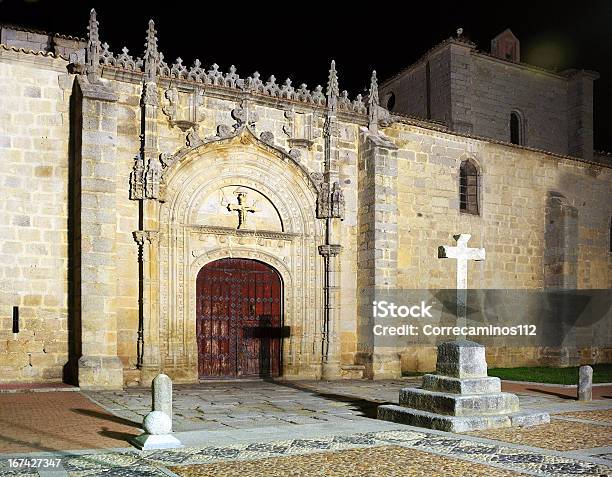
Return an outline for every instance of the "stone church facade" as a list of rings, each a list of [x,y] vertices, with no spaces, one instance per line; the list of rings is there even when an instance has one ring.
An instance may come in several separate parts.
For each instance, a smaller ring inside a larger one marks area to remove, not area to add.
[[[145,384],[162,370],[178,382],[196,382],[202,378],[251,376],[262,370],[287,379],[391,378],[409,370],[429,370],[435,362],[435,348],[426,346],[398,350],[375,346],[363,292],[373,288],[454,288],[454,273],[436,257],[439,245],[448,243],[456,232],[471,233],[473,244],[487,248],[487,261],[469,265],[472,283],[477,287],[538,289],[546,287],[601,289],[612,288],[612,260],[610,252],[612,169],[608,164],[467,134],[439,122],[391,113],[380,105],[375,72],[367,97],[350,98],[341,90],[333,61],[326,88],[263,80],[257,73],[241,78],[234,67],[223,73],[218,66],[168,64],[159,51],[153,22],[149,22],[143,58],[114,52],[101,40],[96,15],[92,11],[86,40],[3,28],[0,49],[0,184],[4,198],[0,218],[0,382],[73,382],[85,389]],[[592,346],[575,350],[495,347],[488,349],[489,365],[525,365],[541,363],[610,362],[612,328],[592,329]],[[553,234],[559,244],[551,254],[546,240]],[[258,336],[275,327],[266,347]],[[462,186],[467,165],[475,181]]]

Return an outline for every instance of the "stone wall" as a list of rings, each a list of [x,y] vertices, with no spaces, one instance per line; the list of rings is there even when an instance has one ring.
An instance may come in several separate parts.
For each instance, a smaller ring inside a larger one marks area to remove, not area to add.
[[[541,288],[554,282],[586,288],[612,288],[609,242],[611,169],[571,159],[440,131],[434,125],[396,122],[383,129],[385,137],[364,131],[365,115],[346,108],[332,128],[326,129],[326,108],[319,104],[242,92],[166,78],[155,87],[148,127],[144,126],[142,72],[105,64],[100,83],[89,84],[83,75],[73,89],[74,76],[66,73],[67,61],[42,54],[25,53],[1,47],[0,52],[0,160],[0,185],[7,196],[0,217],[1,250],[0,282],[0,381],[59,381],[69,356],[69,337],[73,338],[72,358],[85,354],[95,358],[82,363],[92,376],[84,385],[99,386],[97,368],[113,368],[112,386],[117,386],[119,359],[125,384],[143,384],[162,369],[181,381],[197,380],[193,298],[198,267],[230,253],[265,261],[279,270],[286,284],[287,322],[293,329],[284,349],[285,377],[320,377],[323,301],[323,258],[316,248],[324,243],[325,220],[316,219],[317,197],[324,170],[326,133],[333,135],[334,172],[343,190],[346,208],[343,220],[333,218],[330,232],[343,248],[337,260],[339,312],[331,328],[335,357],[345,377],[361,367],[367,377],[393,377],[402,369],[427,369],[435,360],[435,349],[375,350],[365,314],[357,309],[367,287],[446,288],[455,284],[450,265],[437,259],[437,246],[451,243],[454,232],[472,233],[472,244],[487,248],[487,261],[469,265],[470,282],[489,288]],[[466,53],[459,47],[430,58],[431,116],[448,122],[459,107],[466,118],[471,108],[467,101],[450,109],[450,91],[464,80],[450,71],[451,58]],[[167,196],[131,201],[131,180],[144,131],[148,157],[177,163],[158,185]],[[214,194],[237,185],[250,188],[263,202],[253,230],[236,232],[236,220]],[[480,167],[480,216],[459,213],[459,163],[469,157]],[[534,364],[546,358],[548,350],[490,350],[490,364]],[[609,336],[603,333],[589,350],[578,350],[586,360],[610,359]],[[12,335],[12,306],[20,306],[20,334]],[[69,299],[73,310],[82,313],[83,328],[68,322]],[[139,368],[139,324],[144,331],[144,374]],[[547,229],[546,219],[568,215],[567,224]],[[550,196],[563,197],[563,207],[557,209]],[[546,255],[547,243],[564,245]]]
[[[453,288],[455,277],[451,264],[437,258],[437,247],[442,244],[452,244],[452,235],[459,232],[472,234],[471,245],[486,248],[487,261],[467,264],[470,287],[506,289],[538,289],[551,286],[603,289],[612,288],[612,256],[609,251],[609,227],[612,211],[609,195],[612,188],[612,169],[514,147],[492,144],[487,142],[403,124],[395,124],[384,131],[398,147],[398,287],[403,288]],[[479,165],[480,183],[479,216],[459,212],[459,164],[469,158]],[[548,351],[543,349],[489,350],[489,365],[517,366],[542,361]],[[430,369],[435,363],[435,349],[407,349],[403,354],[404,369]],[[581,351],[584,359],[603,361],[612,357],[610,330],[604,330],[602,335],[593,334],[593,349]],[[548,222],[564,216],[566,221],[552,227]],[[552,204],[559,194],[563,197],[563,206]]]
[[[68,188],[69,108],[73,77],[66,74],[66,61],[24,54],[0,49],[0,186],[3,198],[0,207],[0,382],[56,382],[62,380],[63,368],[68,358],[67,294],[68,218],[67,198]],[[12,334],[12,308],[19,307],[19,334]]]
[[[523,121],[522,128],[524,132],[524,145],[561,154],[568,154],[568,117],[567,94],[568,84],[565,78],[534,69],[520,66],[487,56],[475,54],[471,56],[473,61],[471,83],[473,132],[479,135],[510,142],[510,115],[512,111],[518,111]],[[458,64],[452,68],[461,68]]]
[[[444,122],[453,131],[473,134],[506,142],[510,142],[510,115],[514,110],[522,120],[521,126],[524,145],[546,151],[588,159],[592,159],[593,139],[593,81],[598,78],[598,74],[590,71],[570,71],[559,74],[545,71],[528,65],[506,61],[477,51],[472,43],[450,39],[430,51],[416,63],[384,83],[379,90],[383,100],[393,93],[395,97],[395,105],[392,112]],[[425,71],[429,67],[429,96]],[[430,116],[426,115],[428,101]]]

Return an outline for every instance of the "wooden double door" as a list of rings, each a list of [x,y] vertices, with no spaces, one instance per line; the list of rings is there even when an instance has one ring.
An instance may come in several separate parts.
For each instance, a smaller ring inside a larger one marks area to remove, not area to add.
[[[199,378],[276,376],[280,375],[282,314],[282,281],[277,271],[264,263],[254,260],[235,258],[224,258],[205,265],[198,274],[196,287],[197,291],[197,334],[199,357]]]

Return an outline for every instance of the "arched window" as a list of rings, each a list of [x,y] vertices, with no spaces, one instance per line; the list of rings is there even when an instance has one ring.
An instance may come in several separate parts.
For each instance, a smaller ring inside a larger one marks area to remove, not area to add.
[[[477,168],[473,162],[466,160],[461,163],[460,168],[460,212],[476,215],[479,215],[478,200],[478,191],[479,187],[478,182],[478,172]]]
[[[510,117],[510,142],[513,144],[524,145],[524,141],[523,126],[521,117],[519,113],[515,111],[512,111]]]
[[[392,92],[391,92],[386,95],[386,109],[390,111],[392,111],[394,107],[396,102],[396,98],[394,93]]]

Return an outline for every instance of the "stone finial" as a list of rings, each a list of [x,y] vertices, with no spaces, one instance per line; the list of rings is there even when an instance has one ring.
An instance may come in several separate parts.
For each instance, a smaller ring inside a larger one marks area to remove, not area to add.
[[[91,9],[88,28],[88,38],[86,52],[87,71],[88,79],[92,82],[96,82],[100,75],[100,54],[101,46],[99,38],[98,22],[95,9]]]
[[[329,72],[327,88],[326,92],[327,98],[328,107],[333,110],[335,110],[337,105],[337,99],[339,95],[339,88],[337,72],[335,66],[335,60],[332,60]]]
[[[373,134],[378,134],[379,106],[379,100],[377,78],[375,69],[373,70],[371,78],[371,82],[369,92],[368,105],[369,119],[369,123],[368,127],[369,131]]]
[[[593,370],[591,366],[585,366],[580,366],[579,370],[578,393],[578,399],[581,401],[592,401],[592,390]]]
[[[379,105],[378,84],[377,79],[377,75],[375,70],[372,71],[371,81],[369,91],[369,98],[368,102],[370,107],[374,105]]]
[[[151,19],[148,24],[147,35],[145,46],[144,63],[145,61],[145,81],[150,82],[156,80],[156,74],[159,57],[157,46],[157,39],[154,21]]]

